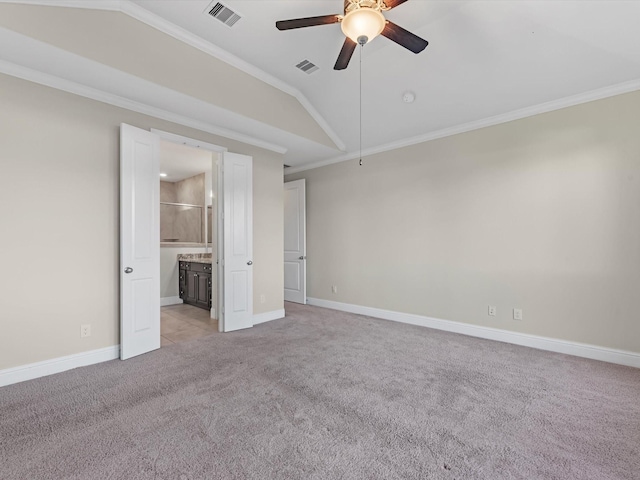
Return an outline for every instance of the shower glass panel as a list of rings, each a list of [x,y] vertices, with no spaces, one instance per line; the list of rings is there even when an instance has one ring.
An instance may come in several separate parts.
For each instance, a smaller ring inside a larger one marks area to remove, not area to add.
[[[190,243],[205,243],[203,224],[204,222],[203,211],[203,206],[197,205],[164,202],[160,202],[160,212],[161,242]]]

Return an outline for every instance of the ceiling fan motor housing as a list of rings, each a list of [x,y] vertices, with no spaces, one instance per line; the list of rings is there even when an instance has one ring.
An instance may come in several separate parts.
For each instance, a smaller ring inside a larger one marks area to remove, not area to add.
[[[369,8],[380,11],[389,10],[384,1],[385,0],[345,0],[344,5],[344,11],[345,15],[351,11],[361,8]]]

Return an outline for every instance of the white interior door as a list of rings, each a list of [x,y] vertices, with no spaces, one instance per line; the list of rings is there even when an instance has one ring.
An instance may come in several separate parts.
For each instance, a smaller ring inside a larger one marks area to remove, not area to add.
[[[305,179],[284,183],[284,300],[297,303],[306,304],[306,224]]]
[[[223,294],[222,331],[228,332],[253,326],[253,256],[252,173],[252,157],[233,153],[225,152],[223,156],[222,182],[223,186],[223,265]]]
[[[121,128],[120,177],[121,207],[120,244],[121,288],[120,359],[125,359],[160,348],[160,303],[159,200],[159,137],[152,133],[122,123]]]

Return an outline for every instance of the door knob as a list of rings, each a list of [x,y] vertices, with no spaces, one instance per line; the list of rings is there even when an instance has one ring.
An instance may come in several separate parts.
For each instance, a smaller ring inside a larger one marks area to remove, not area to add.
[[[251,260],[247,262],[247,265],[251,266],[253,263]]]
[[[306,259],[306,256],[301,256],[300,255],[299,260],[303,260]]]
[[[133,272],[133,269],[130,267],[126,267],[124,271],[124,273],[129,274]]]

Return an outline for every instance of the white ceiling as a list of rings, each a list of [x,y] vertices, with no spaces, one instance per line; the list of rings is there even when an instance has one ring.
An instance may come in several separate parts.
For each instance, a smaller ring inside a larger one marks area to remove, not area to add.
[[[464,0],[454,1],[411,0],[385,14],[388,19],[430,41],[428,48],[417,56],[381,36],[364,47],[362,54],[363,118],[362,143],[365,154],[523,116],[621,92],[640,88],[640,30],[636,26],[640,13],[640,1],[593,0],[505,1]],[[280,32],[274,27],[277,20],[342,12],[343,0],[223,0],[225,4],[243,16],[231,29],[204,13],[211,0],[101,0],[91,2],[26,0],[31,3],[61,4],[120,10],[159,28],[157,18],[176,36],[203,39],[218,58],[228,57],[235,65],[298,97],[338,146],[346,145],[346,153],[227,111],[131,77],[59,50],[44,50],[40,42],[30,43],[16,33],[0,29],[0,59],[52,74],[158,108],[196,120],[192,126],[210,130],[229,128],[237,133],[236,138],[255,137],[254,144],[285,152],[284,163],[296,166],[326,163],[359,155],[358,104],[358,51],[346,71],[332,70],[344,38],[338,24]],[[321,68],[309,76],[293,67],[306,58]],[[402,102],[402,93],[412,90],[417,98],[411,105]],[[56,64],[51,58],[64,60],[64,71],[55,72]],[[83,72],[95,70],[94,79]],[[138,88],[126,88],[138,81]]]
[[[428,40],[430,44],[423,53],[415,55],[381,36],[365,46],[363,52],[363,148],[367,149],[486,118],[640,78],[640,31],[637,27],[640,10],[640,1],[478,1],[443,1],[411,0],[385,14],[388,19]],[[342,0],[323,1],[285,0],[224,0],[226,4],[244,17],[230,28],[204,14],[209,0],[135,0],[137,4],[217,45],[298,89],[305,95],[352,152],[358,151],[358,51],[346,71],[336,71],[332,69],[344,38],[338,24],[280,32],[274,26],[276,20],[341,12]],[[293,67],[305,58],[320,66],[320,70],[308,76]],[[402,93],[408,90],[415,92],[416,100],[412,105],[402,102]]]
[[[211,152],[162,140],[160,143],[160,172],[168,175],[160,178],[161,181],[176,182],[203,173],[212,171],[213,165],[213,156]]]

